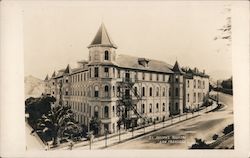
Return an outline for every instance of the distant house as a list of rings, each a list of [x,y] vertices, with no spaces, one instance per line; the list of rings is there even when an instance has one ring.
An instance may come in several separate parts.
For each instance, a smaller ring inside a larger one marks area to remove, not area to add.
[[[209,85],[209,76],[203,72],[199,72],[197,68],[193,70],[189,69],[185,70],[181,69],[177,60],[173,66],[162,61],[140,57],[135,57],[116,53],[117,47],[111,39],[103,23],[88,48],[89,50],[89,59],[78,62],[78,67],[73,69],[68,65],[66,68],[53,73],[51,78],[46,77],[45,81],[46,89],[46,93],[55,96],[59,105],[70,105],[76,113],[76,119],[83,124],[88,125],[91,118],[95,117],[101,119],[101,128],[100,133],[103,134],[106,128],[112,133],[117,132],[117,121],[120,120],[129,124],[124,124],[128,129],[133,124],[139,125],[145,120],[149,121],[166,119],[172,115],[182,114],[186,108],[195,108],[202,104],[204,99],[208,97]]]

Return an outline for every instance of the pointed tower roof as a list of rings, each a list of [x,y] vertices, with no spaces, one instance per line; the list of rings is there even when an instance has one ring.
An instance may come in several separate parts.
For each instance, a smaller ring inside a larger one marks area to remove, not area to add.
[[[54,71],[53,75],[52,73],[52,78],[55,77],[56,77],[56,72]]]
[[[179,61],[176,61],[174,66],[172,70],[175,72],[183,73],[183,72],[180,68],[178,62]]]
[[[117,47],[112,40],[109,35],[104,24],[102,22],[101,26],[100,26],[98,31],[90,45],[89,44],[88,48],[95,46],[105,46],[110,47],[117,48]]]
[[[69,73],[67,74],[71,73],[71,69],[69,64],[68,64],[64,72],[65,73]]]
[[[46,81],[50,80],[49,79],[49,77],[47,73],[45,80]]]

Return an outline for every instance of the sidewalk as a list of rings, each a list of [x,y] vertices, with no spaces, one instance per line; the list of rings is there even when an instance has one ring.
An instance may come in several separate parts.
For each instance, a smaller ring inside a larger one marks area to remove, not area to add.
[[[178,117],[176,117],[172,119],[171,118],[167,120],[164,122],[159,122],[154,125],[150,125],[144,128],[141,128],[132,132],[131,130],[129,131],[121,131],[120,140],[119,142],[119,137],[118,133],[112,134],[108,136],[108,140],[107,138],[106,140],[104,136],[94,139],[92,143],[91,144],[91,149],[103,149],[129,140],[134,139],[149,133],[156,131],[160,129],[165,128],[184,121],[189,120],[200,115],[211,111],[215,109],[217,106],[216,102],[213,102],[213,105],[196,112],[192,113],[187,113]],[[90,149],[90,145],[89,141],[83,141],[85,142],[81,142],[74,144],[73,149],[76,150],[86,150]],[[67,147],[63,147],[59,149],[67,150],[69,149],[68,145]],[[57,149],[59,148],[54,148]]]

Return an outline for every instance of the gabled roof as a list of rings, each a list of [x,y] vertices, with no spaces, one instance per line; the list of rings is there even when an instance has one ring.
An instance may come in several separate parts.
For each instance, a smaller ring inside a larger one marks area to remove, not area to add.
[[[123,55],[121,54],[117,56],[116,64],[117,62],[118,67],[134,69],[142,70],[153,71],[167,73],[173,73],[173,71],[171,70],[173,66],[170,65],[162,61],[155,60],[151,59],[148,59],[148,63],[146,67],[140,64],[139,65],[138,59],[141,59],[138,57],[131,56],[127,55]]]
[[[56,72],[54,71],[53,75],[52,73],[52,78],[55,77],[56,77]]]
[[[110,47],[117,48],[117,47],[112,40],[109,35],[103,23],[102,22],[101,26],[100,26],[98,31],[90,45],[89,44],[88,48],[95,46],[105,46]]]
[[[45,80],[46,81],[48,81],[49,77],[47,73]]]
[[[69,64],[68,64],[64,72],[66,74],[70,74],[71,73],[71,69]]]
[[[175,72],[182,73],[184,73],[179,66],[178,61],[176,61],[172,70]]]

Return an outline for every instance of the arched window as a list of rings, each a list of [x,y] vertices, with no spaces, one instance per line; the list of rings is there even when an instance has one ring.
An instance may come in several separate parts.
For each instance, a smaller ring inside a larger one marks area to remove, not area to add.
[[[152,87],[150,87],[149,90],[149,96],[152,96]]]
[[[109,97],[109,86],[107,85],[105,85],[104,90],[105,93],[104,94],[105,97]]]
[[[113,117],[115,117],[115,106],[113,106],[112,109],[113,113]]]
[[[149,113],[152,113],[152,104],[150,102],[149,109]]]
[[[109,50],[108,52],[106,49],[105,54],[104,60],[109,60]]]
[[[162,95],[163,96],[165,96],[165,88],[163,88]]]
[[[97,118],[98,118],[98,106],[95,106],[94,111],[94,117]]]
[[[113,96],[115,96],[115,86],[113,86]]]
[[[142,104],[142,107],[141,112],[144,113],[145,113],[145,104]]]
[[[156,112],[159,112],[159,104],[157,102],[156,107]]]
[[[159,96],[159,87],[157,87],[156,90],[156,96]]]
[[[134,87],[134,96],[137,96],[137,87]]]
[[[110,107],[106,106],[104,108],[104,116],[105,118],[109,118],[109,108]]]
[[[145,87],[143,87],[142,90],[142,96],[145,96]]]
[[[99,88],[100,87],[96,86],[94,88],[94,97],[99,97]]]

